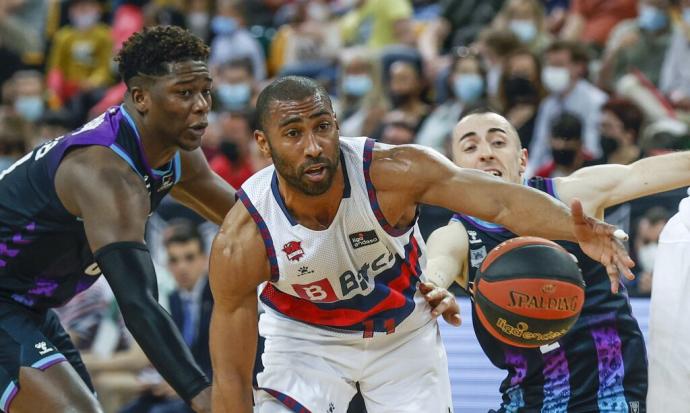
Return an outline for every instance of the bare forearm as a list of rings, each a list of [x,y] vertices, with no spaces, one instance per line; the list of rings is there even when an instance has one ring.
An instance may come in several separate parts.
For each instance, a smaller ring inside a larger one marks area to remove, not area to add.
[[[575,241],[570,210],[566,205],[540,191],[525,187],[520,187],[513,191],[505,191],[502,200],[503,207],[495,222],[502,225],[518,235],[531,235],[556,240],[564,240]]]
[[[254,312],[245,307],[233,311],[221,308],[216,308],[212,317],[210,343],[214,375],[213,400],[213,412],[223,412],[252,413],[252,371],[256,353],[257,325],[256,303],[254,303]]]

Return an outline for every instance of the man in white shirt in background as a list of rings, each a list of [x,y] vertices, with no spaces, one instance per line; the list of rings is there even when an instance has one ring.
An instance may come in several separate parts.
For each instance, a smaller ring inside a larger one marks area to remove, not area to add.
[[[687,390],[690,374],[690,348],[687,344],[690,340],[690,302],[688,298],[690,294],[690,197],[681,200],[678,212],[669,220],[660,236],[654,267],[649,328],[649,384],[647,406],[650,412],[680,413],[687,412],[690,405],[690,394]]]

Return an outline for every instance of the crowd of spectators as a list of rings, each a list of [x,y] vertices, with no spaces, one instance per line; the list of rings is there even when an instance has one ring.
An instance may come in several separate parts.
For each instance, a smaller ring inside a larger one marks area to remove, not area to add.
[[[451,131],[460,117],[475,108],[488,107],[504,115],[518,130],[523,146],[529,150],[528,176],[557,177],[567,175],[582,167],[605,163],[628,164],[646,156],[690,148],[690,0],[127,0],[3,0],[0,5],[0,171],[37,145],[65,133],[122,100],[126,89],[111,58],[130,34],[152,24],[184,26],[211,45],[209,65],[214,81],[212,111],[202,148],[213,170],[236,187],[270,162],[259,154],[253,138],[255,100],[262,87],[279,75],[303,75],[319,80],[331,94],[342,136],[366,136],[391,144],[417,143],[448,154]],[[74,307],[61,310],[62,319],[96,371],[112,372],[100,354],[128,359],[131,372],[94,373],[96,385],[122,390],[106,406],[113,413],[137,394],[147,400],[133,382],[156,379],[146,375],[146,363],[122,328],[106,286],[96,287]],[[606,218],[631,233],[630,251],[637,262],[638,279],[627,286],[631,295],[650,294],[654,252],[659,232],[685,191],[679,190],[612,208]],[[160,274],[163,300],[182,287],[171,269],[169,222],[182,218],[201,232],[200,254],[216,228],[169,199],[149,222],[148,240]],[[420,222],[424,235],[446,222],[449,212],[424,206]],[[168,397],[150,384],[147,395]],[[104,330],[103,320],[108,320],[111,331]],[[84,318],[84,308],[94,309]]]

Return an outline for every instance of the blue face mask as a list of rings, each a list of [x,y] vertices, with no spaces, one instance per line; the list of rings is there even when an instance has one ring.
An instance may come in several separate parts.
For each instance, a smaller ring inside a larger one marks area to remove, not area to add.
[[[373,85],[372,79],[366,75],[349,75],[344,77],[343,82],[343,90],[346,95],[356,97],[361,97],[365,95],[372,89]]]
[[[15,110],[25,119],[31,122],[34,122],[40,119],[44,112],[44,104],[43,99],[39,96],[20,96],[15,100],[14,105]]]
[[[237,28],[237,22],[235,18],[224,16],[217,16],[212,19],[211,23],[211,27],[214,33],[221,35],[231,35]]]
[[[478,74],[460,74],[455,77],[453,81],[453,85],[455,96],[458,97],[461,102],[466,103],[472,103],[478,100],[482,95],[484,91],[484,79]]]
[[[656,7],[646,5],[642,5],[639,10],[638,23],[641,29],[652,32],[658,31],[667,27],[669,18],[665,12]]]
[[[226,109],[239,109],[243,108],[248,104],[251,97],[251,88],[249,84],[243,83],[238,84],[220,84],[217,88],[217,94],[222,106]]]
[[[527,44],[533,41],[537,34],[537,30],[536,26],[532,21],[528,20],[512,20],[510,23],[510,29],[518,38],[523,44]]]

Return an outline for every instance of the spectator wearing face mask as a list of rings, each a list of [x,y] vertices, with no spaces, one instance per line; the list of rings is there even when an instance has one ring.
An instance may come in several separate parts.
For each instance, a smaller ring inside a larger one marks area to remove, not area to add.
[[[551,127],[550,147],[552,156],[552,160],[538,169],[536,175],[546,178],[553,178],[567,176],[581,168],[598,164],[587,153],[583,151],[582,132],[582,122],[576,115],[569,113],[563,113],[553,120],[554,121]]]
[[[208,42],[210,35],[209,27],[211,18],[211,4],[210,0],[191,0],[187,2],[186,19],[186,26],[190,31],[202,39]]]
[[[223,64],[218,68],[218,72],[215,78],[213,107],[217,111],[232,111],[236,112],[249,110],[254,104],[256,93],[255,81],[253,77],[253,73],[250,60],[242,59]]]
[[[615,87],[619,79],[632,70],[637,70],[655,86],[660,86],[661,69],[671,41],[672,28],[670,14],[670,0],[639,0],[638,5],[639,14],[636,20],[620,22],[615,28],[605,52],[599,78],[599,86],[606,88]]]
[[[266,63],[263,49],[259,43],[244,26],[244,19],[241,12],[244,0],[217,0],[216,5],[216,14],[210,22],[211,33],[213,37],[211,44],[211,53],[209,59],[210,65],[217,66],[234,60],[247,59],[251,61],[255,80],[260,81],[266,78]]]
[[[528,50],[524,49],[514,52],[506,58],[504,71],[500,82],[499,95],[500,105],[506,118],[516,129],[521,141],[522,147],[528,148],[532,140],[539,105],[544,96],[544,89],[541,82],[541,64],[537,56]]]
[[[255,166],[253,161],[257,151],[252,149],[254,144],[251,123],[251,115],[246,112],[232,112],[230,113],[222,113],[219,117],[219,125],[220,140],[217,153],[209,162],[211,169],[234,187],[239,187],[259,168]]]
[[[601,142],[603,154],[602,163],[621,164],[629,164],[641,158],[641,148],[637,145],[643,121],[643,116],[639,108],[633,102],[620,98],[611,98],[602,108],[602,113],[600,126]]]
[[[353,48],[342,55],[341,59],[338,85],[338,102],[340,109],[338,115],[340,131],[343,136],[372,136],[379,124],[380,120],[384,115],[387,108],[381,85],[380,66],[374,54],[365,48]]]
[[[541,102],[535,123],[535,130],[529,149],[531,159],[528,165],[526,175],[531,177],[539,165],[546,164],[551,158],[549,141],[550,133],[550,126],[559,115],[564,112],[569,112],[579,117],[582,122],[582,137],[583,148],[593,159],[601,156],[599,129],[601,114],[601,108],[608,98],[606,94],[582,77],[583,73],[582,65],[576,56],[578,45],[570,42],[556,41],[545,51],[544,65],[542,69],[541,80],[549,95]]]
[[[10,81],[13,97],[13,106],[14,112],[25,120],[29,122],[35,123],[41,119],[46,109],[47,103],[45,99],[46,95],[44,89],[43,76],[40,72],[34,71],[19,71],[14,74]]]
[[[469,53],[454,57],[446,83],[450,97],[436,108],[423,122],[417,135],[416,143],[431,147],[442,153],[446,150],[446,142],[464,110],[468,107],[476,105],[485,100],[486,92],[485,75],[479,57],[474,54]]]
[[[430,106],[424,101],[423,96],[426,90],[426,83],[422,73],[421,65],[419,62],[404,60],[399,60],[392,63],[388,70],[389,79],[388,82],[388,96],[393,109],[403,112],[407,118],[413,121],[416,130],[430,111]]]
[[[47,69],[47,85],[50,91],[65,102],[78,93],[107,86],[112,82],[111,75],[112,43],[109,27],[100,22],[102,12],[99,0],[70,0],[68,11],[70,24],[62,28],[56,32],[49,54]]]
[[[539,0],[508,0],[494,20],[493,25],[499,29],[509,29],[517,36],[522,45],[538,55],[542,53],[552,40],[551,35],[545,30],[545,18],[544,7]]]
[[[500,81],[504,67],[505,58],[522,47],[519,39],[510,29],[501,29],[490,28],[481,32],[477,46],[479,52],[482,57],[483,65],[486,71],[486,84],[488,100],[492,103],[497,103],[499,100]]]
[[[650,296],[652,284],[653,272],[660,234],[663,228],[670,217],[669,212],[663,207],[657,206],[649,209],[644,214],[639,220],[635,231],[633,244],[634,248],[634,258],[637,264],[635,269],[637,278],[631,282],[635,288],[630,289],[633,294],[644,296]]]

